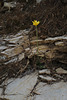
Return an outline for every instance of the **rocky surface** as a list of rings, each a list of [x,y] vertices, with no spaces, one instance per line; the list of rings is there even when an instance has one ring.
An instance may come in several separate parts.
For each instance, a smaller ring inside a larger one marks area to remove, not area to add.
[[[67,71],[61,68],[57,68],[56,71],[58,74],[67,74]]]
[[[12,36],[7,37],[4,39],[2,39],[2,43],[4,42],[3,46],[1,43],[0,46],[1,44],[0,49],[0,64],[2,60],[4,60],[3,63],[4,65],[6,60],[6,62],[9,62],[11,63],[10,60],[13,56],[13,60],[15,56],[17,60],[16,61],[22,60],[24,58],[25,52],[27,57],[28,55],[30,58],[30,55],[33,55],[32,56],[37,53],[37,47],[32,47],[35,46],[36,46],[37,40],[29,41],[29,37],[28,35],[29,31],[26,31],[24,30],[20,32],[14,36],[10,35]],[[44,40],[40,39],[42,40],[38,40],[39,45],[38,50],[39,54],[41,55],[45,55],[46,58],[50,59],[57,58],[55,59],[59,58],[58,59],[61,63],[63,59],[63,63],[67,63],[66,61],[67,61],[65,54],[67,53],[67,36],[60,36],[62,37],[48,38]],[[31,45],[31,50],[30,47],[30,43]],[[61,51],[61,55],[59,54]],[[53,46],[53,44],[54,44],[56,45]],[[34,54],[31,54],[32,52]],[[62,41],[64,42],[59,42]],[[49,46],[51,46],[52,44],[52,47]],[[64,50],[63,48],[64,46]]]
[[[40,94],[39,95],[35,95],[30,99],[33,100],[66,100],[67,98],[67,83],[61,82],[57,83],[51,85],[48,85],[44,83],[39,83],[37,87],[36,88],[36,93]]]
[[[20,69],[23,69],[24,70],[28,64],[27,65],[28,59],[30,64],[30,60],[33,59],[34,54],[35,55],[37,55],[37,48],[36,44],[38,40],[39,47],[38,45],[38,55],[40,59],[40,57],[43,58],[41,61],[42,62],[48,65],[46,66],[50,68],[55,65],[53,64],[55,63],[51,63],[54,61],[54,62],[58,61],[58,66],[59,64],[63,65],[62,64],[66,66],[67,64],[67,55],[66,57],[67,51],[67,35],[51,38],[52,37],[48,38],[47,37],[44,41],[43,39],[36,40],[36,37],[34,37],[30,38],[29,35],[30,30],[26,31],[28,30],[21,30],[20,32],[15,35],[4,36],[3,38],[0,38],[2,42],[1,41],[0,48],[0,69],[2,72],[4,67],[5,71],[2,75],[1,73],[1,76],[6,73],[8,73],[8,76],[11,72],[12,74],[10,75],[15,75],[18,73],[15,71],[13,71],[14,69],[20,71],[19,73],[22,72],[20,73],[24,72]],[[36,64],[37,59],[35,56],[35,61],[34,61]],[[8,70],[7,71],[6,66],[8,66]],[[47,64],[50,63],[52,64]],[[23,61],[23,65],[22,63]]]
[[[29,46],[29,42],[28,35],[26,35],[30,32],[28,31],[23,31],[25,30],[22,31],[17,34],[13,36],[13,35],[5,37],[7,38],[3,37],[5,38],[1,41],[5,41],[4,42],[3,47],[1,43],[0,45],[0,57],[1,57],[0,62],[0,64],[3,59],[5,60],[3,61],[7,61],[2,63],[5,64],[9,62],[10,64],[11,62],[12,56],[14,60],[14,57],[17,59],[13,61],[12,59],[12,63],[16,61],[16,62],[22,60],[24,57],[24,52],[25,48],[27,52],[28,49],[27,49]],[[23,34],[24,34],[24,35],[23,36]],[[3,56],[1,56],[1,55],[2,55]],[[5,57],[4,58],[4,56],[5,56]],[[3,43],[3,42],[2,42],[2,43]]]
[[[0,80],[5,80],[5,75],[6,77],[10,76],[15,77],[18,71],[18,75],[22,73],[27,67],[28,63],[27,65],[28,60],[29,62],[32,66],[32,67],[36,66],[37,57],[37,48],[36,46],[38,40],[38,43],[39,45],[38,50],[39,54],[39,58],[43,58],[40,62],[44,63],[46,67],[50,67],[49,68],[56,66],[54,67],[62,67],[66,69],[67,63],[67,37],[66,33],[67,35],[66,14],[66,8],[67,8],[66,4],[62,3],[64,1],[66,2],[66,0],[44,0],[46,1],[42,0],[40,3],[41,0],[36,0],[30,1],[32,0],[26,0],[30,2],[29,3],[24,0],[17,0],[16,2],[16,6],[15,8],[10,10],[10,12],[9,13],[7,8],[2,8],[0,3],[0,6],[0,44]],[[40,23],[38,27],[38,33],[39,39],[37,40],[36,39],[35,33],[35,29],[32,25],[32,20],[36,19],[35,18],[40,21]],[[14,0],[6,0],[9,1],[9,2]],[[39,2],[38,5],[35,1]],[[19,29],[21,31],[18,33]],[[34,58],[35,55],[35,60]],[[36,63],[33,63],[34,62]]]
[[[7,80],[5,84],[6,86],[6,88],[3,95],[3,89],[2,91],[0,87],[0,97],[3,98],[3,97],[8,99],[11,100],[27,100],[27,96],[31,95],[30,94],[30,93],[34,87],[37,82],[37,76],[38,76],[37,72],[35,72],[31,74],[23,77],[22,78],[12,79]],[[3,84],[2,83],[2,85],[3,85]]]
[[[45,82],[38,81],[38,74],[39,73],[35,72],[33,73],[32,73],[21,78],[16,78],[8,79],[3,83],[1,84],[0,89],[0,99],[3,100],[1,99],[5,100],[4,98],[8,99],[9,100],[45,100],[43,99],[48,100],[55,100],[53,99],[58,100],[66,100],[67,98],[67,82],[64,82],[63,80],[59,82],[58,81],[57,83],[54,78],[52,81],[55,81],[54,83],[53,84],[49,84]],[[4,90],[4,86],[5,84],[5,88]],[[47,78],[46,76],[45,78]]]

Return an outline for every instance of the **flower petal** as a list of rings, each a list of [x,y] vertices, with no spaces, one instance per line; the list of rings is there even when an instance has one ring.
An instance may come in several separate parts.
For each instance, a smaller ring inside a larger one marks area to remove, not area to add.
[[[32,25],[37,26],[40,22],[36,20],[35,20],[31,22],[34,24]]]

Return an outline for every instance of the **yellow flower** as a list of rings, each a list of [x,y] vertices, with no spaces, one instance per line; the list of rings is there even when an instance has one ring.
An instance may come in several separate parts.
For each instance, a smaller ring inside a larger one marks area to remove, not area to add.
[[[37,26],[40,22],[36,20],[35,20],[31,22],[34,24],[32,25]]]

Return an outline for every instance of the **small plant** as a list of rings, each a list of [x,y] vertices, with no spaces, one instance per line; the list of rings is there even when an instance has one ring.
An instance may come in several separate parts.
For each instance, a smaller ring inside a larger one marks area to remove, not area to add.
[[[36,65],[40,67],[41,70],[42,66],[40,66],[40,61],[38,55],[38,31],[37,26],[39,25],[40,21],[35,20],[33,21],[32,22],[36,29],[36,33],[37,41],[37,60]],[[38,69],[39,69],[39,68],[38,67]]]
[[[37,26],[39,25],[40,21],[35,20],[33,21],[32,22],[35,27],[36,27],[36,31],[37,43],[37,56],[38,54],[38,31]]]
[[[40,64],[39,69],[44,69],[44,67],[45,66],[41,65]]]

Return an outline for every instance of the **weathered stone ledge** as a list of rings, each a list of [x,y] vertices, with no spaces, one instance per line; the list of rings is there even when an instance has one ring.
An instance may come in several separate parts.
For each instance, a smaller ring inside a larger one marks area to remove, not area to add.
[[[38,47],[38,56],[45,57],[47,61],[48,62],[54,60],[58,60],[58,62],[65,64],[67,64],[67,55],[66,57],[67,53],[67,36],[60,36],[52,38],[47,38],[44,40],[41,39],[37,40],[36,40],[36,37],[34,37],[31,39],[30,40],[28,34],[29,32],[30,31],[23,30],[21,31],[15,35],[6,36],[2,38],[1,37],[0,52],[0,66],[3,67],[3,65],[8,66],[9,63],[9,66],[13,66],[13,65],[15,66],[16,65],[17,67],[21,65],[19,65],[20,63],[18,62],[23,62],[21,61],[25,59],[26,61],[27,59],[24,58],[27,57],[29,59],[30,59],[35,55],[37,55],[37,41],[38,41],[39,46]],[[18,64],[17,66],[16,63],[18,63]],[[23,65],[22,63],[21,68]],[[45,59],[44,62],[45,64]]]

